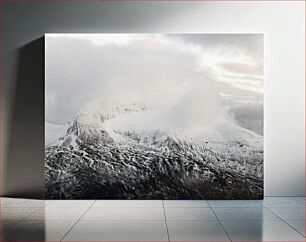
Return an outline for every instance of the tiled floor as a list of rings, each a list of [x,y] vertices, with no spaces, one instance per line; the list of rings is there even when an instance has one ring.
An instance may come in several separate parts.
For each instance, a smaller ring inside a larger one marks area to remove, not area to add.
[[[61,201],[55,200],[49,201],[5,198],[1,198],[0,223],[1,241],[45,241],[159,241],[272,241],[305,241],[305,197],[267,197],[262,201],[216,201],[194,200],[91,200],[70,200]]]

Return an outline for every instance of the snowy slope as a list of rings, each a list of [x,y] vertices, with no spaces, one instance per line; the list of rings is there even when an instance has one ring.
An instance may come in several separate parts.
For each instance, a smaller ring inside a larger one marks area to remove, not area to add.
[[[229,120],[221,119],[216,122],[209,121],[202,127],[198,121],[196,129],[189,122],[177,121],[171,117],[169,122],[169,112],[157,109],[121,108],[117,106],[115,114],[110,115],[106,112],[83,112],[65,126],[46,125],[46,175],[46,195],[50,198],[87,198],[95,196],[97,198],[126,198],[133,199],[141,197],[147,199],[158,198],[195,198],[199,197],[208,198],[258,198],[262,196],[263,188],[263,137],[253,132],[240,127]]]
[[[64,125],[51,123],[49,122],[45,122],[45,146],[48,147],[48,146],[57,144],[60,138],[64,136],[66,134],[68,127],[69,129],[69,124]]]

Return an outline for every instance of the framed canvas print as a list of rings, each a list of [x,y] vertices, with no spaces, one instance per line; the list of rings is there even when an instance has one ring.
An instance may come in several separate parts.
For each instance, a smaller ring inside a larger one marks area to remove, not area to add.
[[[45,34],[45,197],[49,199],[263,199],[263,34]]]

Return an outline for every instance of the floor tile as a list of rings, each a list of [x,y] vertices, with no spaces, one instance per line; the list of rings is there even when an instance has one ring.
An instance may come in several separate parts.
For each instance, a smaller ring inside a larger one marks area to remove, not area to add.
[[[303,207],[303,203],[298,202],[295,198],[291,197],[265,197],[264,201],[263,202],[264,206],[269,207],[267,208],[274,207]]]
[[[132,207],[128,208],[94,208],[92,207],[85,213],[81,220],[108,220],[106,221],[115,220],[165,220],[163,208],[136,208]]]
[[[13,228],[12,228],[10,233],[5,236],[6,240],[27,241],[44,241],[42,240],[51,241],[60,241],[63,236],[67,233],[74,223],[74,221],[48,221],[38,220],[32,221],[26,220],[28,221],[23,221]]]
[[[12,208],[4,207],[6,208],[1,208],[1,220],[20,220],[25,218],[33,213],[39,209],[41,208],[31,208],[33,207],[25,208]]]
[[[214,208],[221,207],[263,207],[263,201],[261,200],[209,200],[207,201],[210,206]]]
[[[305,220],[288,220],[284,221],[286,222],[296,230],[300,233],[305,236]]]
[[[17,225],[17,224],[21,222],[22,221],[14,220],[3,220],[1,221],[0,222],[0,241],[3,241],[8,240],[9,236],[14,233],[14,229]]]
[[[293,199],[305,206],[305,197],[293,197]]]
[[[84,213],[87,209],[88,208],[78,207],[67,208],[59,207],[54,207],[50,208],[44,208],[40,209],[26,218],[26,220],[78,220]]]
[[[208,201],[202,200],[89,200],[55,200],[49,201],[25,199],[1,198],[1,218],[0,229],[2,236],[1,240],[46,240],[59,241],[76,221],[76,225],[64,239],[71,240],[105,240],[160,241],[168,241],[164,214],[165,210],[170,238],[173,241],[224,241],[229,240],[214,214],[216,214],[233,240],[296,241],[303,240],[302,233],[305,237],[304,221],[305,217],[304,205],[305,197],[267,197],[264,201],[256,200],[245,201],[241,200],[213,200]],[[262,208],[263,203],[266,208]],[[81,221],[77,222],[80,217]]]
[[[167,221],[167,224],[169,233],[170,241],[230,241],[228,237],[222,228],[218,221]]]
[[[167,221],[174,220],[217,220],[217,219],[213,212],[210,208],[165,208],[166,218]]]
[[[48,203],[48,201],[42,200],[28,199],[10,198],[1,198],[1,207],[4,208],[4,207],[13,208],[17,207],[22,208],[32,207],[36,208],[43,207]]]
[[[256,220],[258,221],[221,221],[222,224],[230,237],[234,241],[249,241],[247,240],[254,241],[304,241],[303,235],[301,235],[284,222],[282,221],[262,221]]]
[[[204,200],[164,200],[164,207],[186,207],[195,208],[200,207],[198,208],[205,207],[209,207],[206,201]]]
[[[16,224],[20,222],[20,220],[1,220],[0,223],[0,231],[2,231],[6,229],[16,225]]]
[[[269,208],[270,210],[282,219],[285,220],[301,220],[305,219],[305,208],[303,207],[289,207],[283,208],[285,207],[280,208],[272,207],[274,208]]]
[[[64,239],[64,241],[168,241],[166,226],[165,221],[79,221],[68,234]]]
[[[60,207],[58,208],[64,207],[62,208],[67,207],[65,208],[78,207],[89,208],[94,202],[94,200],[51,200],[47,205],[46,207],[51,208],[55,208]]]
[[[254,207],[256,208],[213,208],[214,211],[217,217],[221,220],[277,220],[280,219],[271,212],[264,208],[260,208]]]
[[[96,200],[92,207],[134,207],[146,208],[147,207],[163,207],[162,200]]]

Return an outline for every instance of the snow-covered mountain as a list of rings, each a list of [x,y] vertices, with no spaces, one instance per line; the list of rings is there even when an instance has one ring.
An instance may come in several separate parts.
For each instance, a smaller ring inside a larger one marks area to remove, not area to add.
[[[149,198],[230,198],[261,198],[263,190],[263,137],[251,131],[245,129],[228,120],[219,120],[215,123],[205,124],[203,128],[195,130],[183,125],[174,126],[172,117],[169,125],[169,112],[165,114],[164,110],[139,108],[136,104],[128,107],[117,106],[108,110],[81,113],[67,125],[60,125],[46,124],[46,197],[51,198]]]

